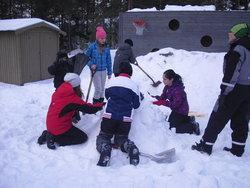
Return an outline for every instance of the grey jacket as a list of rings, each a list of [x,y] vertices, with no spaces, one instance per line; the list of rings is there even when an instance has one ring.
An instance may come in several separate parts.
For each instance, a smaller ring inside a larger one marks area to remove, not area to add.
[[[119,72],[119,66],[121,62],[126,62],[134,64],[136,60],[133,53],[132,49],[130,45],[126,43],[122,44],[124,45],[119,46],[116,52],[114,60],[113,68],[113,72],[114,74],[118,74]]]
[[[224,74],[222,81],[221,88],[221,94],[227,95],[230,91],[231,92],[236,84],[245,85],[250,85],[250,39],[249,37],[245,37],[240,39],[230,46],[230,49],[226,55],[225,55],[223,68]]]

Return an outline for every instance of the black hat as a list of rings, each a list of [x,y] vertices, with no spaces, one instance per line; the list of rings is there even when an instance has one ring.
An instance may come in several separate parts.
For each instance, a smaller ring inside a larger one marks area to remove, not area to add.
[[[133,44],[133,41],[130,39],[125,39],[124,43],[126,43],[130,45],[132,48]]]
[[[132,76],[133,70],[131,64],[127,62],[121,62],[119,66],[119,74],[124,73],[130,75],[128,76]]]

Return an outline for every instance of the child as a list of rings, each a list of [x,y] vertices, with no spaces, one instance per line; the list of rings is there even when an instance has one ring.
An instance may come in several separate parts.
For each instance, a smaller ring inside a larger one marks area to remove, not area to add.
[[[74,66],[72,62],[69,62],[69,60],[66,52],[64,51],[59,51],[57,54],[57,58],[55,62],[51,65],[48,68],[48,72],[55,77],[54,78],[53,83],[54,81],[54,87],[57,89],[64,81],[64,75],[65,77],[66,73],[73,72],[74,70]]]
[[[80,82],[81,82],[80,78],[77,74],[73,73],[67,73],[64,78],[65,82],[61,84],[53,94],[52,97],[51,103],[48,110],[46,122],[47,128],[38,139],[38,142],[40,145],[45,143],[47,140],[47,145],[49,149],[55,149],[54,141],[60,146],[64,146],[69,145],[80,144],[86,142],[88,137],[84,132],[72,125],[72,118],[76,111],[81,111],[85,113],[93,114],[102,109],[103,103],[98,103],[94,105],[87,103],[82,100],[82,92],[80,86]]]
[[[126,62],[134,64],[136,63],[136,60],[134,56],[132,48],[133,46],[133,41],[130,39],[125,39],[123,44],[120,46],[118,48],[115,54],[114,62],[113,67],[113,72],[115,76],[115,77],[119,75],[119,66],[121,62]]]
[[[92,43],[88,48],[85,55],[89,56],[90,60],[88,64],[90,68],[93,75],[93,82],[95,89],[93,100],[93,103],[99,102],[103,102],[104,98],[104,94],[106,78],[107,74],[109,80],[111,77],[112,72],[111,67],[111,59],[110,48],[107,46],[106,41],[106,37],[107,35],[105,31],[102,26],[98,26],[96,30],[96,42]]]
[[[152,97],[157,99],[157,101],[154,101],[153,104],[158,106],[163,105],[169,107],[172,111],[170,115],[168,120],[170,124],[170,129],[174,127],[175,129],[176,127],[176,133],[190,133],[190,134],[194,133],[198,136],[200,134],[199,125],[195,120],[194,116],[189,117],[188,115],[189,109],[186,93],[184,90],[185,87],[184,87],[181,76],[177,74],[171,69],[168,70],[163,73],[163,82],[165,85],[163,92],[161,96],[152,96]]]
[[[132,66],[126,62],[122,62],[120,65],[120,73],[118,77],[111,79],[105,91],[105,96],[108,101],[106,107],[101,124],[101,129],[96,141],[97,151],[101,154],[97,165],[102,166],[107,166],[109,163],[112,149],[111,144],[111,140],[114,135],[114,144],[122,149],[120,150],[129,154],[130,160],[130,164],[135,165],[139,164],[139,151],[134,142],[128,139],[128,135],[130,130],[132,119],[132,113],[133,109],[137,109],[140,105],[140,99],[139,95],[140,93],[138,87],[130,78],[132,75]]]

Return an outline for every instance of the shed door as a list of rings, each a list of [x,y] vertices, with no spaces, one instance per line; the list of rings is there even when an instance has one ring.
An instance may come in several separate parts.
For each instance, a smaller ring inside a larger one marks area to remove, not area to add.
[[[22,79],[23,77],[22,81],[23,83],[40,80],[40,49],[39,36],[40,36],[39,32],[33,31],[29,32],[25,32],[22,34],[21,41],[21,51],[22,57],[21,55],[22,61]]]

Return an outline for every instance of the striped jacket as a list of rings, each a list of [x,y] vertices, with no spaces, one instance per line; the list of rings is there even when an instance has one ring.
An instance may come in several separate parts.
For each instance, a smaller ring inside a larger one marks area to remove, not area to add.
[[[105,110],[103,114],[103,117],[110,119],[119,120],[126,122],[132,122],[132,119],[133,109],[137,109],[140,105],[140,94],[139,89],[136,83],[131,80],[127,74],[121,74],[117,77],[115,77],[110,80],[105,91],[105,96],[107,100],[107,102]]]

